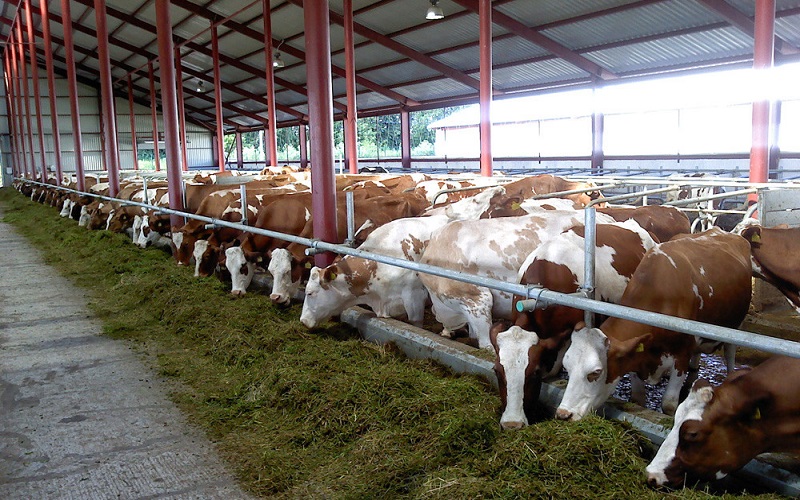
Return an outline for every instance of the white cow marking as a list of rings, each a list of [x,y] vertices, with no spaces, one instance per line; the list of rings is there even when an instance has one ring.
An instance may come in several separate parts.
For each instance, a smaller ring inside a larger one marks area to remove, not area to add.
[[[539,339],[536,333],[524,330],[518,326],[512,326],[511,328],[498,334],[496,338],[497,346],[497,355],[505,373],[506,385],[506,406],[500,421],[501,427],[506,428],[518,428],[529,424],[524,411],[524,394],[525,374],[529,361],[528,352],[531,347],[538,344]]]

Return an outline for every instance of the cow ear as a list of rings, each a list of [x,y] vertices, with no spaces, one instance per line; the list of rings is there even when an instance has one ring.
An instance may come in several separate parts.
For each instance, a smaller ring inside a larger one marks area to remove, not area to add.
[[[641,353],[645,351],[648,342],[652,336],[651,332],[647,334],[623,341],[615,343],[611,349],[614,355],[620,358],[626,357],[635,353]],[[609,355],[611,355],[610,351]]]
[[[738,419],[746,423],[755,423],[763,418],[763,413],[767,411],[772,402],[772,396],[764,390],[755,390],[747,391],[744,396],[746,398],[738,407],[734,409]]]
[[[745,237],[753,248],[758,248],[761,244],[761,226],[749,226],[743,231],[742,236]]]
[[[322,277],[324,281],[331,281],[335,280],[339,272],[339,268],[335,265],[331,265],[324,269],[324,273],[323,273]]]

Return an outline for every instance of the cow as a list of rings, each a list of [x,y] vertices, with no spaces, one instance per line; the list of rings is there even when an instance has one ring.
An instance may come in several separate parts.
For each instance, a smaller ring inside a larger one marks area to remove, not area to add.
[[[517,429],[529,424],[533,419],[542,379],[556,374],[561,370],[560,356],[574,327],[584,319],[583,311],[565,306],[553,305],[521,313],[516,310],[516,303],[526,298],[515,295],[513,299],[511,326],[506,323],[495,324],[489,334],[496,353],[495,367],[502,403],[500,424],[503,429]],[[633,220],[622,223],[602,224],[596,227],[595,280],[595,298],[619,304],[627,284],[646,252],[653,248],[657,242]],[[518,283],[537,286],[563,293],[574,293],[585,280],[584,257],[584,225],[576,225],[537,247],[521,265],[518,275]]]
[[[583,222],[583,211],[549,211],[545,214],[475,220],[455,221],[445,226],[433,234],[420,261],[425,264],[500,280],[516,281],[518,271],[525,258],[540,244],[554,237],[573,225]],[[431,296],[432,308],[437,320],[444,326],[443,336],[452,336],[454,331],[467,325],[470,337],[482,348],[492,349],[489,334],[493,317],[510,318],[512,294],[428,274],[421,274],[420,278]],[[611,222],[610,218],[601,215],[597,220],[602,223]]]
[[[243,240],[239,250],[232,249],[226,250],[226,267],[231,273],[233,294],[242,295],[251,282],[256,263],[271,263],[273,249],[286,247],[289,253],[279,253],[277,257],[291,261],[273,265],[273,290],[270,295],[274,303],[286,304],[291,297],[281,291],[293,288],[297,281],[308,277],[311,258],[304,255],[304,246],[297,243],[289,243],[283,240],[248,234]],[[356,229],[354,245],[361,244],[375,229],[392,220],[418,215],[427,205],[426,199],[415,193],[404,193],[399,195],[378,196],[354,200],[354,220]],[[294,198],[281,204],[265,208],[256,222],[256,227],[308,238],[313,238],[313,222],[310,211],[310,201]],[[337,201],[337,231],[341,240],[347,231],[346,202],[341,196]],[[229,267],[227,261],[229,256],[235,259]],[[369,190],[361,192],[360,196],[366,196]]]
[[[410,323],[421,327],[427,297],[427,293],[415,271],[349,255],[325,268],[312,268],[305,289],[305,298],[300,320],[307,328],[313,328],[328,319],[341,313],[344,309],[357,305],[367,305],[380,317],[396,317],[405,315]],[[432,233],[450,221],[445,215],[427,217],[403,218],[389,222],[375,230],[358,248],[362,250],[412,261],[418,261]],[[274,254],[270,264],[276,260]]]
[[[800,260],[797,256],[797,248],[800,241],[800,227],[791,228],[787,227],[765,227],[752,224],[745,226],[741,231],[741,235],[750,243],[751,260],[753,275],[764,280],[773,285],[782,293],[793,308],[800,314]]]
[[[751,293],[751,281],[748,244],[742,237],[713,228],[707,232],[680,236],[659,244],[647,253],[631,278],[620,301],[620,305],[737,329],[748,312]],[[623,374],[632,373],[632,400],[644,405],[643,379],[655,384],[668,372],[670,379],[662,400],[662,410],[672,415],[677,407],[681,389],[688,375],[692,358],[696,358],[700,343],[696,337],[611,316],[597,328],[588,328],[580,323],[572,335],[571,344],[564,356],[563,364],[569,373],[569,382],[555,416],[562,420],[578,420],[601,405],[613,392]]]
[[[689,395],[677,409],[673,427],[650,464],[646,468],[648,484],[652,487],[665,486],[679,487],[688,481],[720,479],[741,468],[759,454],[769,452],[800,452],[800,390],[796,382],[800,376],[800,360],[783,356],[773,356],[752,369],[741,369],[729,375],[719,387],[714,388],[703,379],[695,382]]]
[[[602,207],[597,209],[598,212],[608,215],[618,221],[633,220],[640,226],[651,233],[658,242],[664,242],[679,234],[687,234],[691,232],[691,225],[688,217],[675,207],[659,205],[648,205],[637,207]]]

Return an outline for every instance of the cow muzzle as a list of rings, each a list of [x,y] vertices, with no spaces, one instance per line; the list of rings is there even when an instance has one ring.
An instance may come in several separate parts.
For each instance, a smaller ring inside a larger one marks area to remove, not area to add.
[[[575,420],[573,412],[563,408],[558,408],[555,414],[556,419],[564,421],[568,421]]]
[[[247,294],[245,290],[240,290],[236,289],[238,290],[232,290],[231,293],[234,297],[241,297]]]
[[[273,304],[283,306],[287,306],[290,304],[291,300],[288,295],[278,294],[272,293],[274,294],[270,294],[270,299]]]
[[[500,423],[502,430],[518,430],[523,428],[527,425],[523,422],[519,421],[509,421],[505,422],[501,421]]]

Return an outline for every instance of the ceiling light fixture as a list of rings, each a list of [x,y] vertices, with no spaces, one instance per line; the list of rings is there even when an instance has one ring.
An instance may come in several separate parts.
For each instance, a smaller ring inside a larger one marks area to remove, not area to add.
[[[198,80],[197,83],[196,91],[199,92],[203,92],[205,91],[204,86],[204,81],[200,80]]]
[[[426,15],[426,20],[437,20],[441,19],[445,17],[442,9],[438,6],[439,0],[430,0],[431,5],[428,9]]]
[[[281,54],[278,52],[276,52],[273,59],[273,67],[276,68],[281,68],[285,66],[285,62],[281,59]]]

